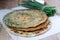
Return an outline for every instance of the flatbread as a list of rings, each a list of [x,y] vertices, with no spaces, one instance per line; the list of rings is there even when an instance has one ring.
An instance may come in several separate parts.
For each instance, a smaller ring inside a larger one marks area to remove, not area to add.
[[[7,26],[9,28],[15,31],[17,30],[26,31],[32,31],[37,30],[41,28],[43,28],[49,24],[50,22],[48,19],[47,21],[41,24],[36,27],[27,28],[27,29],[20,28],[18,27],[19,28]]]
[[[27,10],[20,10],[14,11],[6,15],[5,15],[4,19],[3,19],[5,24],[10,26],[13,27],[19,27],[24,28],[35,27],[40,24],[46,21],[47,20],[47,16],[44,12],[37,10],[29,9]]]
[[[46,28],[42,30],[39,30],[31,32],[25,32],[19,31],[19,34],[18,32],[16,33],[7,27],[8,31],[12,34],[17,36],[28,37],[34,37],[44,33],[50,29],[51,25],[49,23]],[[23,34],[22,35],[22,33],[23,33]]]
[[[6,27],[8,32],[10,32],[10,33],[18,36],[23,36],[23,37],[33,37],[43,33],[45,32],[50,28],[50,24],[47,15],[43,12],[38,10],[28,9],[28,10],[17,10],[10,13],[9,14],[5,15],[5,17],[3,18],[3,21],[6,25],[9,25]],[[7,27],[10,26],[11,28]],[[19,28],[19,30],[17,29],[16,28]],[[39,26],[38,25],[39,25]],[[38,26],[38,27],[37,26]],[[13,29],[12,28],[13,28]],[[15,29],[14,28],[15,28]],[[29,28],[29,29],[28,29]],[[17,31],[16,30],[17,30]]]

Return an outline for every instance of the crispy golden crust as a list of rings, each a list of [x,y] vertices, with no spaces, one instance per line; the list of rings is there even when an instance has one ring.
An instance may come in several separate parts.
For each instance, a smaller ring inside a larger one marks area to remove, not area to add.
[[[14,31],[16,33],[18,33],[18,31],[21,31],[22,33],[27,32],[36,32],[36,34],[40,32],[38,31],[43,31],[43,30],[48,28],[46,25],[45,27],[35,30],[27,31],[15,30],[17,31],[13,30],[10,31]]]
[[[7,25],[7,27],[12,29],[16,31],[16,30],[27,31],[31,31],[38,30],[38,29],[46,27],[49,23],[51,21],[47,20],[45,20],[47,21],[39,25],[36,26],[38,27],[34,27],[26,28],[27,29],[20,28],[12,27]]]
[[[32,37],[37,36],[41,34],[42,34],[50,29],[50,24],[45,27],[35,31],[30,32],[18,31],[14,32],[16,31],[12,31],[12,29],[7,28],[9,32],[17,36],[28,37]]]

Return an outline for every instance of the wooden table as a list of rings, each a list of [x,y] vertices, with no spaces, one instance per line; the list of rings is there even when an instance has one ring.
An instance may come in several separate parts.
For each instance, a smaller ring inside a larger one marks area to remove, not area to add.
[[[60,16],[60,0],[44,0],[46,1],[48,5],[55,6],[56,6],[58,16],[59,14]],[[0,32],[0,40],[13,40],[11,38],[3,28],[2,28]],[[60,33],[58,33],[53,35],[52,35],[46,38],[40,39],[41,40],[60,40]]]

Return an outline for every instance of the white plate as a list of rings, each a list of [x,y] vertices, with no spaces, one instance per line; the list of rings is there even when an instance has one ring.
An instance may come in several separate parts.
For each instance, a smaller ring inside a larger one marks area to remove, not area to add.
[[[49,36],[60,32],[60,17],[56,15],[49,18],[51,22],[51,26],[50,30],[49,30],[45,33],[41,35],[35,37],[27,38],[16,36],[8,32],[8,29],[7,31],[6,26],[3,22],[3,20],[2,20],[5,15],[14,10],[23,9],[21,8],[26,9],[23,7],[16,7],[18,8],[9,9],[11,10],[8,9],[4,10],[0,10],[0,21],[3,25],[3,26],[8,33],[12,38],[14,40],[38,40]]]

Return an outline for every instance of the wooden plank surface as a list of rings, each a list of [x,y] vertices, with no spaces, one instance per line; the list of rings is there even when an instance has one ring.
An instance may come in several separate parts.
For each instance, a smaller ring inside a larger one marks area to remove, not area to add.
[[[0,0],[0,9],[12,8],[18,6],[18,0]]]
[[[0,36],[0,40],[13,40],[11,38],[6,31],[2,28],[1,27]]]

